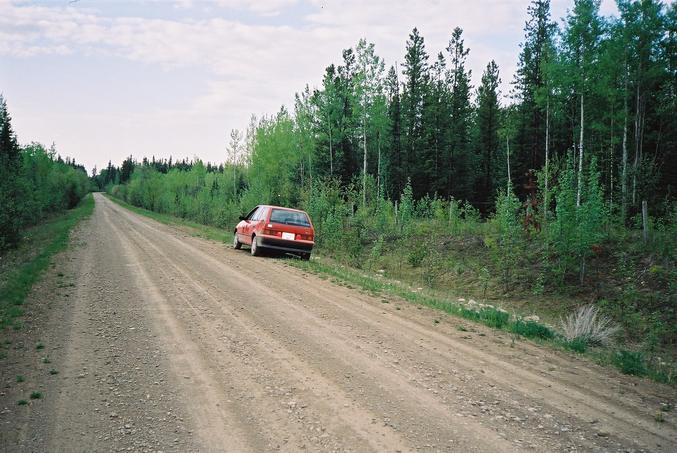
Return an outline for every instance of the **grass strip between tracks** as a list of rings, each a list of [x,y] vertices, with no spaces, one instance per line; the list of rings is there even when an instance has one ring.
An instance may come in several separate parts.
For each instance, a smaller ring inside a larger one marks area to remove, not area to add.
[[[9,326],[19,329],[21,325],[19,318],[23,313],[22,306],[33,285],[49,265],[53,256],[57,253],[67,248],[70,236],[70,231],[82,220],[90,215],[94,208],[94,201],[92,195],[88,193],[76,207],[55,216],[29,229],[26,233],[24,243],[19,246],[28,249],[18,251],[30,257],[16,267],[8,270],[3,279],[4,282],[0,288],[0,331]]]
[[[496,329],[510,333],[513,339],[526,338],[548,346],[586,356],[601,365],[617,367],[623,373],[647,377],[655,381],[677,386],[677,376],[670,367],[664,367],[650,362],[639,353],[622,349],[590,348],[575,341],[571,342],[565,339],[551,327],[535,321],[527,320],[490,305],[478,304],[469,306],[457,301],[450,300],[377,276],[368,275],[361,271],[337,264],[328,259],[315,259],[308,261],[294,259],[285,261],[289,265],[351,287],[357,287],[375,296],[389,295],[397,297],[411,303],[422,305]],[[164,224],[190,228],[196,236],[230,244],[231,232],[168,215],[155,212],[133,206],[106,193],[108,199],[138,214],[151,218]]]

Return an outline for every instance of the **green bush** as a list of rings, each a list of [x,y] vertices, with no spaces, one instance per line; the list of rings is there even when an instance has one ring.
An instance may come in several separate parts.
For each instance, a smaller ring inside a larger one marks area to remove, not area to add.
[[[614,364],[625,374],[641,376],[645,375],[647,371],[645,360],[643,353],[636,351],[621,350],[616,352],[614,359]]]
[[[588,345],[584,338],[575,338],[564,342],[564,347],[570,350],[574,351],[578,353],[584,353],[587,349]]]
[[[555,335],[553,331],[547,327],[534,321],[516,320],[511,326],[510,330],[514,333],[530,338],[552,339]]]

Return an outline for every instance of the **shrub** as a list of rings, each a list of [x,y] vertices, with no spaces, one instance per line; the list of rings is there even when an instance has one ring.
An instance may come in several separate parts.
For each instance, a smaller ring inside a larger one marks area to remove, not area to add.
[[[625,374],[641,376],[647,373],[644,356],[641,352],[637,351],[619,350],[614,357],[614,364]]]
[[[584,341],[588,345],[604,345],[609,344],[614,334],[618,331],[618,327],[612,324],[611,318],[599,314],[599,309],[593,305],[586,305],[578,309],[575,313],[571,313],[566,319],[561,321],[565,339],[569,342],[576,340]]]
[[[512,324],[511,329],[512,332],[528,338],[535,338],[550,339],[554,338],[554,332],[547,327],[534,321],[517,320]]]
[[[568,341],[564,343],[565,348],[574,351],[578,353],[583,353],[587,350],[588,344],[584,339],[579,338],[575,338],[575,339]]]

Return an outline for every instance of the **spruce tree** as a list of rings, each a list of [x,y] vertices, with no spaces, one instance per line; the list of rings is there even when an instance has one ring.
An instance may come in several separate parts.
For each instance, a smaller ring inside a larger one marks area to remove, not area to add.
[[[448,82],[451,88],[451,105],[449,135],[449,152],[447,157],[448,167],[448,194],[460,199],[472,200],[473,196],[472,191],[474,183],[475,169],[474,157],[470,151],[470,130],[472,109],[470,101],[470,86],[471,71],[466,69],[466,62],[469,50],[465,47],[461,28],[455,27],[447,49],[450,55],[450,67],[447,74]]]
[[[476,201],[483,210],[487,210],[488,204],[494,197],[497,187],[496,183],[500,176],[498,172],[499,166],[497,161],[499,146],[499,124],[500,108],[498,99],[499,93],[498,88],[501,81],[499,77],[499,70],[497,64],[492,60],[487,66],[483,74],[480,86],[477,91],[477,106],[475,140],[475,151],[479,169],[476,185]]]
[[[20,196],[18,176],[21,170],[21,159],[20,150],[11,123],[11,118],[4,98],[0,95],[0,250],[15,244],[19,238],[19,230],[21,223]]]
[[[423,196],[427,191],[427,183],[423,169],[425,164],[424,160],[420,158],[419,153],[425,147],[423,128],[423,111],[428,79],[428,55],[425,49],[424,40],[415,27],[406,44],[406,52],[403,68],[403,74],[405,78],[404,85],[402,117],[403,129],[405,133],[403,147],[404,153],[402,165],[406,176],[411,177],[411,185],[415,199]]]

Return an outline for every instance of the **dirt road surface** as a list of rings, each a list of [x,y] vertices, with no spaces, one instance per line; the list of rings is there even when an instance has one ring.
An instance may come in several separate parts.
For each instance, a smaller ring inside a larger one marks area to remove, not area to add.
[[[252,452],[275,451],[404,451],[509,452],[516,451],[677,451],[676,412],[660,412],[661,403],[676,404],[675,389],[623,375],[569,355],[523,341],[514,341],[507,335],[395,299],[369,296],[290,267],[284,260],[252,257],[225,244],[208,241],[135,214],[96,194],[95,214],[77,228],[70,251],[63,253],[30,297],[24,329],[10,334],[2,364],[0,403],[0,449],[4,451],[66,452],[117,451],[209,451]],[[31,391],[41,392],[41,399],[29,399]]]

